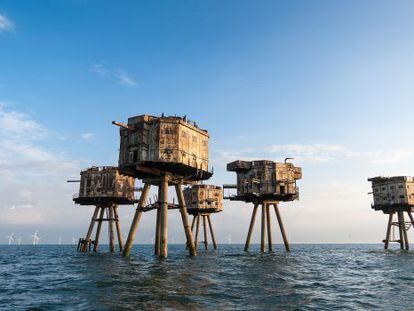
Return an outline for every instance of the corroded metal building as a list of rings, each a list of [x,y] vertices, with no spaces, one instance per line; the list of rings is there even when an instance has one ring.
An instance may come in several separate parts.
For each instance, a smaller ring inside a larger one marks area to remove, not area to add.
[[[123,173],[143,180],[144,186],[136,212],[133,219],[123,255],[128,257],[142,213],[150,209],[145,208],[148,193],[151,185],[158,186],[157,218],[155,238],[155,254],[163,258],[167,257],[168,249],[168,219],[167,215],[170,204],[168,202],[168,185],[174,185],[176,191],[188,246],[191,255],[196,255],[196,251],[193,238],[188,219],[182,185],[187,184],[193,184],[199,181],[208,179],[213,175],[209,168],[208,157],[208,144],[209,136],[206,130],[199,128],[195,122],[188,121],[187,117],[139,115],[128,119],[127,125],[113,121],[113,124],[120,126],[119,170]]]
[[[210,213],[214,213],[221,212],[223,209],[222,198],[223,200],[223,191],[221,187],[213,185],[197,184],[184,189],[184,195],[186,203],[187,209],[190,214],[194,212]]]
[[[193,215],[193,221],[191,227],[192,232],[195,228],[195,245],[197,248],[200,228],[200,218],[203,220],[204,240],[205,249],[208,250],[208,238],[207,227],[209,227],[214,249],[218,249],[210,216],[213,213],[217,213],[223,211],[223,191],[221,187],[213,185],[197,184],[183,190],[188,213]]]
[[[372,207],[377,210],[381,210],[395,207],[396,208],[406,206],[404,207],[414,206],[414,181],[413,177],[401,176],[394,177],[378,177],[367,179],[372,182],[373,197],[374,201]]]
[[[120,126],[120,139],[119,168],[124,173],[138,178],[142,178],[164,174],[165,172],[182,177],[189,181],[196,181],[210,178],[212,174],[209,170],[208,163],[208,144],[209,136],[206,130],[200,129],[195,123],[190,121],[185,118],[173,116],[165,117],[159,117],[147,115],[140,115],[128,119],[127,125],[115,122],[113,123]]]
[[[237,194],[229,199],[249,202],[253,202],[257,200],[270,199],[280,201],[290,201],[299,198],[299,189],[296,184],[296,181],[302,178],[302,171],[300,167],[296,167],[291,163],[281,163],[264,160],[259,161],[235,161],[227,164],[227,170],[236,172],[237,176]]]
[[[237,176],[237,185],[224,185],[223,188],[232,188],[237,189],[236,194],[228,195],[225,199],[248,202],[252,202],[254,206],[244,251],[248,251],[252,232],[254,225],[258,207],[262,204],[261,227],[261,252],[265,252],[266,246],[266,232],[267,230],[268,249],[272,252],[272,234],[270,214],[270,206],[273,205],[286,250],[289,252],[290,248],[284,228],[282,220],[278,207],[279,202],[284,201],[292,201],[299,198],[299,189],[295,182],[303,177],[301,168],[287,162],[288,158],[282,163],[264,160],[256,161],[235,161],[227,164],[227,170],[236,172]]]
[[[118,213],[118,205],[131,204],[135,203],[134,194],[134,189],[135,181],[133,177],[123,175],[119,173],[117,167],[105,166],[107,167],[92,167],[82,171],[81,174],[79,193],[75,195],[73,199],[76,204],[85,205],[95,205],[95,209],[85,238],[80,239],[78,245],[78,250],[87,251],[93,244],[93,250],[97,251],[101,229],[103,221],[108,221],[109,241],[110,251],[115,251],[115,227],[118,238],[119,248],[121,252],[123,248],[123,242]],[[96,221],[98,223],[96,231],[95,240],[92,241],[91,237],[94,227]]]
[[[386,234],[386,238],[383,240],[385,249],[388,249],[389,242],[398,242],[401,249],[409,249],[409,243],[407,233],[407,231],[411,224],[414,226],[414,220],[412,213],[414,210],[414,178],[407,176],[397,176],[393,177],[376,177],[367,179],[372,183],[372,192],[374,201],[372,205],[371,205],[374,210],[379,210],[386,214],[390,215],[389,216]],[[396,239],[394,229],[398,229],[399,239]],[[405,221],[404,212],[408,213],[409,221]],[[397,221],[394,221],[394,215],[397,215]]]
[[[135,183],[134,178],[121,174],[116,167],[107,166],[105,167],[92,167],[80,172],[81,177],[80,182],[79,193],[74,198],[75,203],[83,205],[93,205],[106,203],[123,204],[131,204],[134,199],[134,187]]]

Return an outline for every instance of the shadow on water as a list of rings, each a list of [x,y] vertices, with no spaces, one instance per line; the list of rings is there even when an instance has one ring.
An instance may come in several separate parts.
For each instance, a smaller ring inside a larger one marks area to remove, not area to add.
[[[170,245],[168,259],[161,260],[154,256],[152,245],[136,245],[130,258],[124,258],[117,253],[82,254],[75,251],[73,246],[0,246],[0,306],[4,309],[61,310],[103,310],[122,309],[129,310],[180,309],[203,310],[266,310],[273,309],[296,310],[328,310],[336,308],[344,308],[357,310],[378,308],[390,310],[414,308],[414,304],[410,298],[414,279],[414,253],[395,249],[384,251],[380,245],[293,245],[291,254],[285,253],[281,245],[276,245],[276,251],[270,254],[259,254],[259,245],[253,245],[251,253],[244,253],[242,245],[221,245],[219,251],[199,252],[197,258],[190,257],[183,245]]]

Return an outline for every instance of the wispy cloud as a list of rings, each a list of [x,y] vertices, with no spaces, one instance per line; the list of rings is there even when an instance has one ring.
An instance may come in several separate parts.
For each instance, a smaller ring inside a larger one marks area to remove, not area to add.
[[[0,103],[0,172],[3,181],[0,185],[0,195],[2,199],[0,223],[16,224],[41,222],[45,221],[59,210],[58,206],[62,205],[62,197],[67,196],[71,197],[71,193],[65,194],[62,184],[68,175],[73,175],[80,171],[77,161],[69,160],[62,154],[52,149],[46,147],[50,139],[54,139],[54,135],[49,135],[50,131],[42,125],[37,122],[29,115],[11,109],[4,103]]]
[[[81,138],[84,140],[89,140],[93,139],[95,135],[93,134],[95,133],[91,133],[89,132],[87,133],[83,133],[81,134]]]
[[[102,77],[110,77],[111,73],[110,71],[101,64],[93,64],[90,70],[98,75]]]
[[[288,144],[286,145],[272,145],[265,149],[266,153],[277,154],[282,154],[288,156],[292,156],[296,158],[317,162],[329,162],[339,155],[343,153],[346,149],[342,146],[338,145],[320,144]]]
[[[0,14],[0,32],[3,31],[9,31],[13,29],[14,27],[14,23],[5,16],[6,15]]]
[[[104,66],[103,64],[97,63],[98,64],[93,64],[90,69],[93,72],[102,78],[109,79],[115,81],[124,86],[129,87],[133,87],[137,85],[137,83],[135,79],[128,73],[124,70],[120,69],[111,69]]]
[[[344,160],[351,160],[360,161],[372,164],[391,164],[400,162],[414,156],[414,150],[405,149],[391,150],[355,150],[345,146],[334,144],[286,144],[284,145],[272,145],[261,150],[254,149],[234,150],[218,150],[212,159],[215,164],[220,163],[226,163],[240,159],[248,160],[261,159],[277,159],[282,160],[286,157],[291,157],[300,162],[304,162],[318,164],[330,163],[335,161]]]
[[[136,82],[129,74],[122,70],[118,70],[115,74],[116,79],[117,78],[119,83],[125,86],[131,87],[136,86],[137,83]]]
[[[265,149],[269,154],[279,154],[288,156],[292,156],[300,160],[305,161],[321,163],[331,162],[335,160],[344,159],[362,160],[374,164],[387,164],[396,163],[413,156],[414,150],[374,150],[370,151],[362,150],[353,150],[344,146],[332,144],[289,144],[287,145],[273,145]]]
[[[25,140],[30,139],[36,139],[43,138],[48,135],[48,131],[44,127],[33,120],[28,116],[24,114],[14,111],[10,110],[6,110],[6,105],[4,102],[0,102],[0,135],[9,136],[17,136],[19,137],[24,136]]]

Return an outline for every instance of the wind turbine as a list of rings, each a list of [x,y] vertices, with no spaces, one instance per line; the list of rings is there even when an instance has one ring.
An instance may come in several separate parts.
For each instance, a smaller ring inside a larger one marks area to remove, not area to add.
[[[6,237],[8,240],[8,245],[11,245],[14,240],[14,233],[9,234],[11,235],[6,236]]]
[[[39,240],[42,238],[38,235],[38,230],[36,230],[34,234],[29,237],[33,238],[33,245],[35,245],[39,244]]]
[[[16,243],[19,245],[21,245],[22,239],[21,237],[20,237],[16,239]]]
[[[72,244],[76,244],[77,242],[77,240],[74,236],[72,239]]]
[[[59,237],[59,241],[58,244],[61,245],[62,245],[62,239],[63,238]]]

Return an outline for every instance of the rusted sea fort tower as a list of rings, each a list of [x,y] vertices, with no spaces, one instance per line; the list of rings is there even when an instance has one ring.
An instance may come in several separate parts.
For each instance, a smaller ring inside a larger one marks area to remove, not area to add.
[[[142,213],[153,208],[157,210],[157,217],[155,235],[155,254],[163,258],[167,257],[168,249],[168,208],[173,208],[174,204],[168,204],[168,186],[175,186],[177,196],[181,215],[188,247],[191,255],[196,255],[196,250],[188,218],[182,186],[210,178],[212,174],[208,168],[208,144],[209,136],[206,130],[200,129],[194,122],[190,122],[186,117],[166,116],[159,117],[147,115],[142,115],[129,118],[126,125],[117,122],[113,124],[120,126],[119,170],[123,173],[142,180],[144,185],[141,195],[130,229],[123,253],[124,257],[129,255]],[[158,202],[150,208],[145,208],[149,190],[151,185],[158,187]]]
[[[388,249],[389,243],[392,242],[396,242],[400,244],[400,248],[408,250],[409,248],[409,244],[407,232],[411,225],[414,227],[414,219],[412,213],[414,209],[414,178],[406,176],[397,176],[395,177],[377,177],[368,179],[372,184],[374,202],[371,207],[375,210],[381,210],[384,214],[388,214],[389,216],[385,239],[383,240],[385,249]],[[399,239],[396,239],[394,229],[398,227]],[[405,222],[404,212],[408,213],[409,221]],[[394,221],[394,215],[398,216],[396,217],[396,221]]]
[[[261,223],[261,252],[266,252],[266,231],[267,229],[268,250],[273,251],[272,238],[272,230],[270,214],[270,206],[273,205],[286,250],[290,251],[289,245],[278,206],[279,202],[292,201],[299,198],[299,189],[296,185],[296,181],[302,178],[302,171],[300,167],[295,167],[292,163],[288,163],[286,158],[285,163],[279,163],[265,160],[257,161],[235,161],[227,164],[227,170],[236,172],[237,176],[237,185],[224,185],[223,188],[236,188],[238,193],[224,198],[226,199],[253,203],[254,207],[245,246],[245,251],[248,251],[252,232],[258,207],[262,204]]]
[[[73,200],[76,204],[85,205],[94,205],[95,209],[85,238],[80,239],[78,245],[78,250],[85,252],[91,249],[92,244],[95,253],[98,248],[100,234],[103,221],[108,221],[109,241],[109,247],[111,252],[115,251],[115,227],[120,251],[123,249],[123,242],[118,213],[118,205],[134,204],[134,178],[120,174],[117,167],[105,166],[107,167],[92,167],[82,171],[81,174],[79,193],[74,196]],[[95,223],[98,222],[96,231],[95,240],[91,239]]]
[[[210,230],[210,234],[214,249],[217,249],[217,244],[210,216],[213,213],[217,213],[223,211],[223,206],[222,202],[223,198],[223,192],[222,188],[214,185],[197,184],[187,188],[184,191],[184,195],[188,213],[194,216],[191,227],[192,232],[195,228],[195,246],[197,249],[200,226],[200,217],[203,222],[204,240],[203,244],[208,251],[208,237],[207,226]]]

